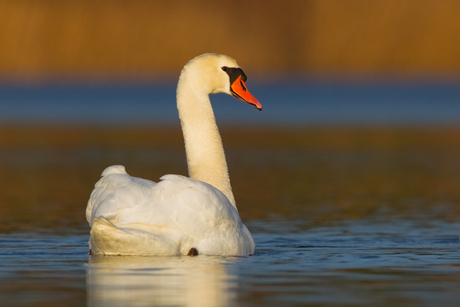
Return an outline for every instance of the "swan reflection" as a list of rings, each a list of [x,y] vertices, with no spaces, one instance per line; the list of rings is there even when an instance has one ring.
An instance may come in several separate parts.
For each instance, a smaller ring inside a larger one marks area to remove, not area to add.
[[[87,292],[88,306],[215,306],[232,306],[236,298],[235,283],[235,276],[229,273],[229,268],[226,264],[238,261],[238,258],[208,257],[204,256],[194,257],[176,257],[90,256],[87,272]]]

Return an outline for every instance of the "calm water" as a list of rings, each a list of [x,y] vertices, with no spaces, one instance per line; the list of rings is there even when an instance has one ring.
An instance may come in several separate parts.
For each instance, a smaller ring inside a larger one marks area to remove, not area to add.
[[[437,221],[424,224],[406,220],[398,220],[390,222],[368,221],[338,223],[332,226],[303,229],[302,221],[269,221],[249,223],[257,245],[257,252],[255,256],[245,258],[231,257],[108,257],[87,255],[87,235],[59,235],[22,233],[0,236],[0,281],[1,287],[0,298],[5,306],[26,305],[69,305],[80,306],[87,302],[88,306],[284,306],[333,306],[337,305],[364,306],[457,306],[460,299],[460,246],[458,238],[458,225]]]
[[[226,95],[212,95],[213,106],[220,125],[231,124],[281,125],[378,124],[415,125],[438,124],[459,124],[460,104],[460,85],[456,83],[427,82],[416,84],[402,84],[394,82],[380,83],[345,83],[291,82],[287,81],[270,84],[253,84],[249,80],[248,85],[253,95],[262,102],[264,109],[262,113],[255,112],[242,103]],[[68,85],[28,86],[0,85],[0,122],[50,123],[119,124],[160,124],[169,123],[178,124],[175,102],[175,83],[160,85],[128,85],[110,86]]]
[[[58,86],[30,88],[6,87],[0,89],[0,118],[4,124],[0,131],[0,301],[3,306],[265,306],[457,306],[460,301],[460,151],[459,105],[460,87],[453,85],[420,86],[374,85],[309,85],[298,86],[253,86],[252,92],[264,105],[264,112],[257,112],[243,104],[216,95],[217,119],[224,123],[222,131],[234,191],[242,218],[253,234],[257,245],[256,255],[249,257],[104,257],[88,255],[88,227],[83,213],[91,190],[105,166],[122,163],[132,175],[156,180],[165,173],[186,174],[184,151],[174,104],[174,88]],[[168,127],[146,125],[151,119]],[[151,104],[152,97],[157,97],[160,102]]]

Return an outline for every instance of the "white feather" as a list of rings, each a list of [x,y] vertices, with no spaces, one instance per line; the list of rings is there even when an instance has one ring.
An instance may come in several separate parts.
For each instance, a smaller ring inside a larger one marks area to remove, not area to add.
[[[87,219],[92,227],[90,243],[93,254],[121,255],[174,255],[187,254],[191,248],[196,248],[200,254],[215,255],[248,255],[254,253],[254,243],[248,230],[242,223],[237,210],[228,200],[222,192],[208,184],[197,180],[177,175],[165,175],[158,184],[147,180],[132,177],[125,172],[114,172],[113,168],[121,169],[121,166],[111,166],[104,171],[103,176],[96,184],[87,206]]]

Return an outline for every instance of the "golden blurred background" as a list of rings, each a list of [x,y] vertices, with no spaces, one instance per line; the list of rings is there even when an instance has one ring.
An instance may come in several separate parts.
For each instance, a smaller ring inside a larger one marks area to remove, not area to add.
[[[225,53],[235,58],[251,77],[251,82],[286,76],[364,77],[381,76],[416,78],[458,78],[460,71],[460,0],[263,0],[222,2],[209,0],[181,1],[105,0],[0,0],[0,81],[27,82],[69,81],[152,80],[175,81],[183,65],[193,57],[206,52]],[[243,221],[266,219],[276,216],[289,216],[318,222],[383,216],[440,218],[451,221],[460,219],[460,131],[458,124],[436,128],[360,127],[345,129],[333,121],[326,127],[309,126],[306,120],[305,127],[280,129],[273,125],[248,131],[242,128],[222,129],[235,194]],[[180,128],[161,125],[122,127],[114,120],[114,126],[71,125],[63,120],[59,126],[52,122],[41,126],[27,120],[11,124],[0,123],[0,209],[0,233],[34,229],[58,228],[88,232],[83,210],[94,184],[105,167],[122,163],[132,175],[156,180],[166,173],[186,174],[185,156]],[[82,98],[61,103],[60,97],[45,96],[31,103],[18,103],[12,97],[8,103],[28,114],[27,106],[38,105],[47,99],[54,101],[41,114],[54,112],[62,103],[77,107]],[[434,90],[432,110],[456,104],[453,93],[440,98]],[[24,95],[26,101],[44,92],[30,91]],[[409,112],[434,112],[411,107]],[[372,103],[392,107],[377,99]],[[283,102],[296,113],[295,105]],[[344,104],[343,113],[353,104]],[[262,120],[254,116],[255,126]],[[97,107],[110,109],[102,102]],[[20,86],[13,94],[23,93]],[[410,92],[402,97],[410,100]]]
[[[183,1],[102,0],[0,0],[0,78],[9,80],[36,80],[59,78],[91,78],[95,80],[115,78],[159,79],[177,75],[182,66],[194,56],[207,52],[230,54],[246,69],[266,76],[289,73],[327,75],[364,75],[387,74],[409,76],[453,76],[460,72],[460,0],[288,0],[255,0],[251,1],[235,0],[225,3],[209,0]]]

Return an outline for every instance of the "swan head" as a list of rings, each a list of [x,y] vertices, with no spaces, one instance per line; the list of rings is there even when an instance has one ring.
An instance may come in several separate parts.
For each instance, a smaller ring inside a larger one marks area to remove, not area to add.
[[[186,64],[181,74],[181,78],[193,79],[192,83],[196,90],[204,91],[208,94],[215,93],[225,93],[248,103],[261,110],[262,106],[258,100],[250,93],[245,84],[247,77],[241,68],[234,59],[225,55],[208,53],[196,57]]]

